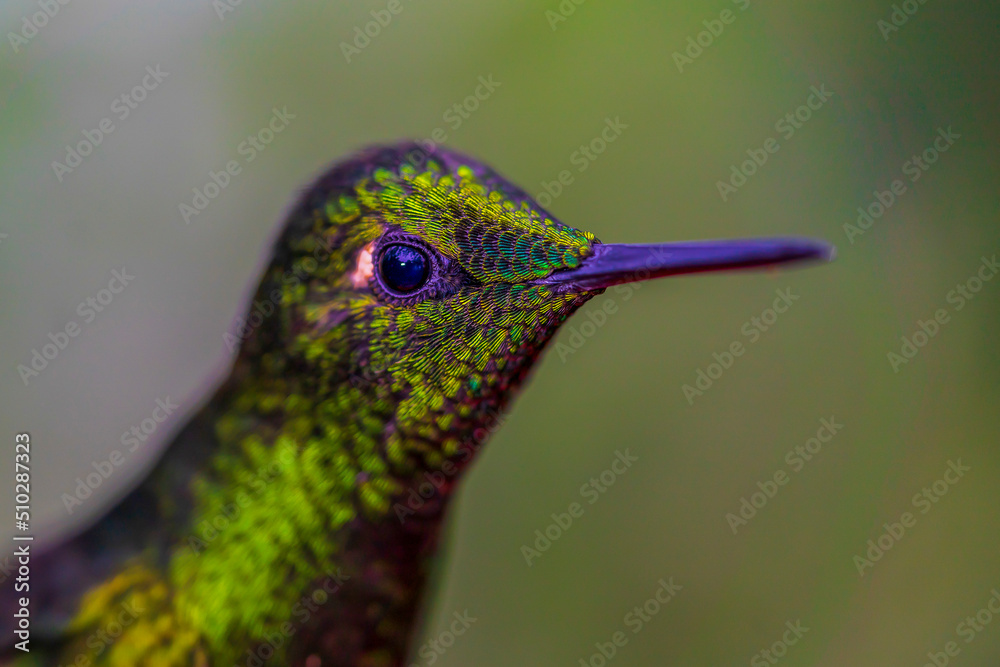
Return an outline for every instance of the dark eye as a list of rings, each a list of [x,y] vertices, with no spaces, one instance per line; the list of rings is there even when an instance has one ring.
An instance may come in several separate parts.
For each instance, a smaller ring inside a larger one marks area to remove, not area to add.
[[[408,294],[417,290],[425,284],[429,273],[430,260],[424,252],[412,246],[399,244],[388,245],[383,251],[379,261],[379,272],[384,283],[390,290],[402,294]]]

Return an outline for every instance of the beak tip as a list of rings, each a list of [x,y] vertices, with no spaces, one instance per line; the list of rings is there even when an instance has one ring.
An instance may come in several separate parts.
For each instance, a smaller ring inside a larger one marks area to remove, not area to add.
[[[837,253],[837,248],[833,244],[820,240],[806,239],[807,249],[803,256],[808,259],[814,259],[825,262],[831,262],[836,259]]]

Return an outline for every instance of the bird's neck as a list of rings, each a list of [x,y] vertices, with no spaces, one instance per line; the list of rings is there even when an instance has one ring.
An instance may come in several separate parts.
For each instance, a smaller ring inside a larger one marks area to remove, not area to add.
[[[239,359],[231,377],[197,419],[210,427],[212,445],[175,443],[161,473],[175,480],[188,474],[187,487],[175,495],[188,510],[177,535],[167,577],[176,587],[177,614],[210,631],[208,642],[228,660],[260,650],[276,632],[296,634],[290,664],[300,664],[312,651],[345,656],[343,664],[403,664],[447,504],[462,469],[502,420],[499,403],[489,403],[446,419],[400,420],[398,401],[386,400],[381,369],[368,367],[332,378],[294,372],[279,364],[269,367],[266,359]]]

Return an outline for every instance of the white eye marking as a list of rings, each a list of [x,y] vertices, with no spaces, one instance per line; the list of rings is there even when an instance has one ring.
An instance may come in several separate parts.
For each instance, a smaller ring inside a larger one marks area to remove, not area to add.
[[[374,272],[373,256],[372,251],[374,246],[374,242],[370,243],[359,253],[356,267],[354,271],[351,275],[351,280],[352,284],[356,289],[367,285]]]

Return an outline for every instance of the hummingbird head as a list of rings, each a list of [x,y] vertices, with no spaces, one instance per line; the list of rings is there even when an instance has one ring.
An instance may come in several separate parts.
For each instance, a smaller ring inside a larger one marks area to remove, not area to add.
[[[579,307],[611,285],[680,273],[766,265],[831,256],[827,244],[791,239],[650,245],[604,245],[592,234],[561,223],[523,191],[480,162],[450,151],[403,144],[368,149],[326,171],[303,195],[291,213],[250,314],[260,309],[262,323],[248,336],[241,353],[277,370],[288,396],[311,396],[314,403],[346,410],[378,426],[387,456],[402,464],[417,449],[432,460],[453,455],[470,433],[503,408],[558,327]]]

